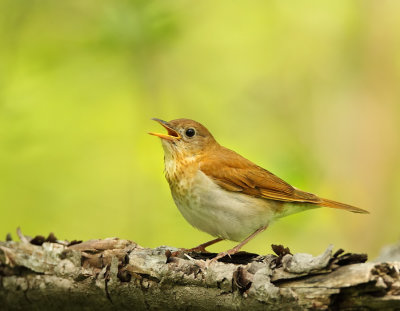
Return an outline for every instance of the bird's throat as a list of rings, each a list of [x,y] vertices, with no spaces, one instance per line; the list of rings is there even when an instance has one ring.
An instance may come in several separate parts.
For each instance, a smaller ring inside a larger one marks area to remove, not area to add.
[[[169,184],[172,192],[176,190],[180,192],[185,191],[189,191],[194,177],[198,169],[198,165],[196,162],[196,158],[192,157],[185,157],[181,154],[177,153],[168,153],[166,152],[164,157],[165,167],[165,176]]]

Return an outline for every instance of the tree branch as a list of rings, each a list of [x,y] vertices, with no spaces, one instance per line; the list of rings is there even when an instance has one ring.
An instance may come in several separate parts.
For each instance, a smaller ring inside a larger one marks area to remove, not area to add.
[[[94,240],[70,243],[57,240],[53,235],[31,239],[20,234],[21,242],[8,241],[0,243],[0,310],[116,310],[214,310],[283,310],[363,308],[376,310],[400,308],[400,281],[399,274],[400,262],[363,263],[367,255],[345,254],[341,250],[332,255],[332,245],[320,256],[314,257],[308,254],[291,254],[289,249],[279,246],[272,246],[276,254],[262,256],[242,252],[220,262],[208,265],[207,258],[211,258],[216,254],[181,254],[175,257],[170,254],[178,249],[163,246],[153,249],[143,248],[131,241],[115,239]]]

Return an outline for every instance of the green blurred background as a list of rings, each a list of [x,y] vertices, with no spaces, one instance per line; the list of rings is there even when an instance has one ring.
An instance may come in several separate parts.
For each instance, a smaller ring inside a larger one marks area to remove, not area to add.
[[[127,238],[149,248],[164,244],[179,247],[192,247],[212,237],[191,227],[179,213],[173,202],[163,175],[163,152],[159,139],[146,134],[161,128],[149,118],[156,117],[168,120],[182,117],[194,119],[207,126],[219,142],[273,172],[298,188],[367,209],[371,215],[359,215],[331,209],[318,209],[284,218],[246,246],[244,250],[265,253],[270,252],[270,243],[283,243],[298,252],[321,253],[331,242],[337,247],[377,255],[381,246],[399,240],[400,198],[400,1],[182,1],[130,1],[80,0],[64,1],[0,0],[0,233],[1,237],[21,226],[23,233],[33,235],[54,232],[60,238],[69,240],[111,237]],[[211,247],[216,252],[232,247],[234,242],[224,242]]]

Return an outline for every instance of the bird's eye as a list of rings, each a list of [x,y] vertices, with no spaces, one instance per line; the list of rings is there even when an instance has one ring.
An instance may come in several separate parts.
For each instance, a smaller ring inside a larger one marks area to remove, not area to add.
[[[187,137],[193,137],[195,134],[195,130],[193,128],[190,128],[186,129],[185,133]]]

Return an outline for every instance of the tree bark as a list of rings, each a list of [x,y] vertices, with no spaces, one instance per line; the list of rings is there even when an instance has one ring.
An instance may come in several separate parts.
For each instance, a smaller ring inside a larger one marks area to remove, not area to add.
[[[116,238],[68,243],[58,240],[53,236],[30,239],[20,234],[20,242],[8,241],[0,242],[0,310],[234,310],[260,310],[349,309],[388,310],[400,308],[400,280],[399,275],[400,261],[365,263],[366,255],[344,253],[340,250],[332,255],[332,245],[321,255],[316,257],[306,254],[291,254],[288,248],[273,246],[276,255],[261,256],[242,252],[229,258],[224,258],[224,262],[209,263],[208,259],[216,254],[197,253],[170,255],[178,249],[162,246],[154,249],[144,248],[131,241]]]

